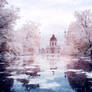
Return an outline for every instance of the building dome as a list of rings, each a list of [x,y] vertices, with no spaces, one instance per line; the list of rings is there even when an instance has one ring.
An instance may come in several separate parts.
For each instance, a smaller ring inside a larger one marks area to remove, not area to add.
[[[57,41],[57,40],[54,34],[53,34],[51,38],[50,37],[50,41]]]

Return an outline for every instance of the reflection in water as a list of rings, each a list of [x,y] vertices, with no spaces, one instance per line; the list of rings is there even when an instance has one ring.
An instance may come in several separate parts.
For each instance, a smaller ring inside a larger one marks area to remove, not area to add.
[[[92,92],[92,78],[86,78],[88,77],[84,74],[86,73],[82,73],[78,74],[75,72],[68,72],[66,73],[70,84],[72,88],[76,90],[78,92]]]
[[[73,70],[68,71],[65,73],[71,86],[75,91],[76,89],[76,92],[92,92],[92,76],[91,77],[87,76],[87,74],[91,74],[92,75],[90,72],[88,72],[92,70],[91,67],[92,69],[91,65],[92,67],[92,64],[91,64],[88,62],[82,59],[80,59],[76,62],[73,62],[71,67],[71,65],[68,65],[68,68]]]
[[[24,84],[21,85],[26,88],[26,91],[31,91],[29,90],[34,89],[39,88],[39,84],[29,84],[29,81],[26,79],[21,79],[17,80]]]
[[[7,60],[6,62],[4,58],[3,57],[0,61],[0,92],[12,92],[11,89],[11,88],[13,84],[13,79],[11,78],[12,79],[7,78],[9,75],[10,77],[10,75],[6,69],[6,68],[8,65]]]
[[[46,64],[45,66],[45,62],[44,58],[43,57],[42,62],[39,58],[39,60],[41,63],[41,66],[37,61],[36,63],[31,61],[30,58],[26,57],[21,57],[23,58],[17,58],[10,60],[12,59],[4,59],[0,60],[0,92],[92,92],[92,87],[91,89],[92,81],[92,77],[88,78],[87,74],[88,73],[83,70],[77,70],[73,68],[72,70],[67,69],[67,70],[62,68],[66,68],[64,67],[60,68],[57,66],[61,65],[59,66],[63,65],[63,59],[61,59],[61,64],[57,62],[60,62],[60,59],[53,59],[51,58],[46,61],[47,63],[48,61],[50,65],[51,64],[49,68],[47,68]],[[42,69],[42,65],[44,66]]]
[[[76,72],[67,72],[67,76],[70,84],[72,88],[76,90],[78,92],[85,92],[85,86],[86,78],[85,74],[76,74]]]

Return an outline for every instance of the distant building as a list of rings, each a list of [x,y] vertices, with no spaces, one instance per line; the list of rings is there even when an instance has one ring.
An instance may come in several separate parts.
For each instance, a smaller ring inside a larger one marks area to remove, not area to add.
[[[61,49],[57,44],[57,39],[54,34],[53,34],[51,38],[50,39],[50,43],[48,47],[46,49],[46,53],[49,54],[60,54],[61,53]]]
[[[45,52],[46,52],[44,48],[40,49],[39,50],[40,55],[41,54],[45,54]]]
[[[49,46],[46,48],[41,48],[39,51],[41,55],[45,55],[47,60],[48,60],[50,67],[51,70],[53,70],[57,69],[57,61],[61,60],[60,59],[61,54],[61,50],[62,52],[61,47],[59,47],[57,43],[58,41],[55,35],[53,34],[50,39],[49,42]]]

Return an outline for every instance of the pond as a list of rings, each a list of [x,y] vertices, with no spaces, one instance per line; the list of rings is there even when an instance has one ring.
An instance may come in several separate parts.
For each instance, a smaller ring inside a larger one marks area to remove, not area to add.
[[[54,58],[49,58],[49,59],[45,57],[41,56],[40,56],[34,60],[32,60],[30,56],[22,56],[17,58],[13,58],[1,59],[0,62],[0,92],[92,92],[92,75],[91,71],[89,72],[82,69],[71,69],[67,68],[67,61],[69,65],[69,63],[68,58],[62,57]]]

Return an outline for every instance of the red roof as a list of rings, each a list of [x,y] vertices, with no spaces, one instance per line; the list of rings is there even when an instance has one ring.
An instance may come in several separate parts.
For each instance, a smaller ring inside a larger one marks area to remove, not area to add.
[[[51,38],[50,37],[50,41],[56,41],[57,40],[54,34],[53,34]]]

